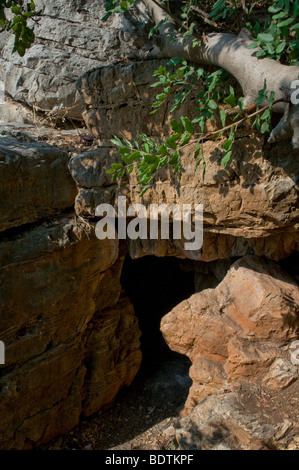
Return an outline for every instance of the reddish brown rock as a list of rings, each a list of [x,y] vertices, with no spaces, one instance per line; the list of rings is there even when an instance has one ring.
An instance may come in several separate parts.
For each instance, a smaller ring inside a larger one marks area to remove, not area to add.
[[[254,254],[276,260],[283,259],[299,248],[299,197],[297,181],[298,158],[284,142],[270,147],[264,145],[264,140],[254,133],[244,136],[244,130],[240,128],[237,142],[230,162],[225,169],[221,165],[222,156],[221,142],[206,141],[202,146],[206,166],[204,179],[201,166],[195,172],[194,148],[188,146],[182,154],[183,173],[180,182],[170,169],[160,169],[155,178],[153,185],[141,200],[144,204],[203,204],[204,218],[204,249],[189,253],[181,240],[138,240],[129,243],[129,251],[133,258],[149,255],[164,256],[173,256],[210,261]],[[90,71],[78,82],[85,109],[83,115],[89,129],[100,141],[102,145],[99,149],[76,156],[70,162],[70,169],[79,191],[75,205],[76,212],[81,215],[94,215],[97,205],[107,202],[117,207],[117,197],[124,194],[127,198],[127,204],[140,203],[139,195],[141,191],[135,170],[118,184],[113,183],[107,172],[120,157],[109,141],[115,135],[122,135],[130,139],[135,138],[138,132],[144,132],[155,139],[162,138],[170,133],[170,119],[177,116],[168,114],[164,103],[160,112],[148,119],[155,88],[149,88],[153,72],[157,66],[157,60],[144,63],[119,64]],[[194,111],[191,99],[190,109],[180,109],[180,115],[191,115]]]
[[[255,256],[247,256],[234,263],[221,283],[214,289],[208,289],[194,295],[174,308],[171,312],[162,319],[161,330],[170,348],[189,357],[193,363],[190,372],[193,382],[186,405],[187,412],[205,397],[242,382],[251,383],[265,383],[271,388],[280,389],[298,379],[298,371],[290,362],[291,358],[288,349],[291,343],[296,337],[299,325],[299,290],[296,281],[273,263],[265,261]]]
[[[16,138],[8,136],[0,136],[0,200],[6,202],[0,206],[0,232],[44,219],[58,214],[64,210],[72,207],[77,193],[76,187],[68,169],[68,153],[53,146],[35,141],[23,132],[22,137]]]
[[[127,298],[121,296],[120,277],[125,256],[123,249],[119,250],[118,241],[114,240],[99,241],[94,235],[94,228],[81,223],[72,217],[63,216],[52,222],[26,230],[0,243],[0,282],[1,286],[0,333],[6,349],[6,363],[0,370],[0,449],[27,449],[45,442],[70,430],[78,424],[81,415],[90,415],[112,402],[120,388],[131,383],[139,368],[141,357],[139,346],[139,330],[133,307]]]

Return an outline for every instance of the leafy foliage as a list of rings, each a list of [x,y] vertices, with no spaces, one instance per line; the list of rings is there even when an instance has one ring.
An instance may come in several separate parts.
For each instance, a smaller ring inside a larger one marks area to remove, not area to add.
[[[249,23],[246,25],[256,39],[250,46],[250,48],[260,47],[262,49],[256,52],[256,57],[268,57],[280,61],[282,59],[291,65],[299,65],[299,23],[297,20],[299,12],[299,0],[292,1],[288,0],[274,0],[268,10],[271,16],[267,21],[263,29],[258,22],[253,26]]]
[[[210,138],[218,139],[222,136],[226,136],[222,145],[223,154],[221,164],[227,167],[233,152],[233,146],[237,129],[244,121],[249,127],[258,129],[262,134],[271,132],[271,109],[276,102],[274,92],[267,91],[267,82],[259,92],[254,105],[248,109],[244,109],[242,97],[237,97],[237,92],[228,81],[229,75],[221,69],[211,73],[200,67],[196,67],[179,58],[172,58],[166,67],[161,66],[154,74],[155,82],[152,86],[158,90],[151,114],[155,114],[166,101],[172,100],[171,113],[179,109],[196,89],[197,114],[195,118],[183,116],[180,121],[171,120],[172,134],[164,143],[157,143],[145,135],[139,135],[139,141],[133,144],[126,140],[115,137],[111,142],[118,147],[123,160],[123,164],[115,164],[108,173],[112,174],[113,181],[131,173],[136,165],[138,169],[139,186],[143,187],[141,197],[150,186],[157,170],[162,167],[170,166],[180,179],[182,173],[181,152],[186,146],[194,144],[194,157],[197,161],[195,169],[202,163],[204,176],[206,164],[204,160],[203,145],[204,141]],[[199,43],[195,22],[198,14],[207,23],[220,29],[223,22],[231,24],[237,23],[238,27],[246,26],[240,22],[241,18],[251,33],[254,40],[249,48],[261,48],[255,53],[259,58],[268,57],[297,65],[299,53],[298,28],[297,18],[299,10],[299,0],[278,0],[254,2],[243,0],[217,0],[208,14],[200,9],[204,2],[197,0],[183,0],[179,3],[170,1],[153,0],[176,20],[179,30],[186,40],[193,36],[193,47]],[[123,2],[116,0],[108,0],[106,8],[108,12],[105,19],[113,12],[119,12],[135,5],[135,0]],[[251,24],[250,17],[258,4],[268,16],[266,22]],[[222,127],[215,131],[207,133],[206,128],[207,121],[221,122]],[[154,35],[160,24],[151,29],[150,35]]]
[[[27,20],[39,14],[35,10],[35,5],[34,1],[25,4],[23,0],[0,0],[0,23],[1,31],[7,30],[12,32],[15,37],[14,47],[13,52],[18,52],[20,56],[24,56],[27,49],[29,49],[34,42],[35,38],[33,27],[28,27]],[[7,12],[9,8],[13,17],[9,21],[7,18]]]
[[[138,168],[138,184],[143,188],[140,197],[149,189],[156,173],[159,168],[170,166],[180,179],[182,175],[181,153],[184,148],[192,144],[194,145],[194,157],[197,161],[196,168],[203,162],[203,177],[205,172],[206,165],[204,161],[203,142],[210,137],[214,135],[216,139],[220,138],[224,132],[229,132],[228,138],[223,142],[223,156],[220,164],[226,167],[232,155],[236,129],[242,122],[251,120],[251,127],[259,129],[261,133],[270,132],[271,122],[271,109],[275,102],[274,92],[267,92],[266,82],[255,101],[256,105],[250,114],[244,109],[242,97],[237,100],[233,87],[229,86],[229,94],[223,94],[217,89],[224,71],[220,70],[210,74],[205,74],[203,70],[200,75],[205,75],[206,90],[199,93],[199,116],[191,120],[186,116],[182,116],[180,121],[172,118],[171,122],[172,134],[164,143],[158,143],[144,134],[139,135],[139,140],[134,142],[114,136],[111,142],[117,147],[123,163],[114,163],[107,173],[112,175],[112,183],[118,178],[131,174],[135,166]],[[164,92],[156,96],[158,100],[153,104],[155,113],[175,86],[187,86],[186,75],[189,79],[192,68],[186,65],[183,69],[185,76],[180,72],[172,75],[162,66],[156,73],[158,80],[153,86],[159,85],[165,87]],[[215,120],[217,113],[224,128],[204,135],[206,120]],[[231,124],[225,126],[227,115],[226,111],[230,109],[238,110]],[[179,107],[184,99],[188,96],[189,88],[187,88],[187,92],[174,103],[175,110]],[[227,107],[220,109],[213,97]],[[259,105],[265,102],[269,103],[259,110]],[[169,65],[171,65],[180,59],[172,59]],[[199,125],[199,132],[195,131]]]
[[[102,19],[102,21],[106,21],[112,14],[117,13],[121,13],[119,12],[125,11],[136,4],[137,0],[107,0],[105,7],[105,8],[107,12]]]
[[[196,169],[202,162],[204,175],[205,167],[203,148],[204,141],[210,138],[217,139],[224,136],[222,165],[227,166],[233,152],[233,146],[237,129],[244,122],[264,133],[271,132],[271,110],[275,100],[274,93],[267,90],[267,84],[260,90],[254,106],[245,110],[242,98],[237,96],[237,92],[228,81],[229,75],[222,70],[207,72],[201,67],[196,67],[179,58],[172,58],[167,67],[160,67],[154,74],[155,82],[152,86],[158,90],[151,114],[155,114],[166,101],[172,100],[171,112],[180,109],[184,102],[196,93],[197,115],[193,118],[182,116],[180,121],[171,120],[172,133],[164,143],[157,143],[145,135],[139,135],[138,141],[130,142],[115,136],[112,142],[119,150],[123,163],[114,163],[108,173],[112,175],[112,180],[132,172],[136,165],[138,169],[139,186],[143,187],[142,196],[152,182],[156,172],[160,167],[170,166],[180,179],[182,173],[181,152],[188,145],[195,144]],[[253,41],[249,48],[260,48],[254,52],[260,58],[268,57],[287,64],[299,65],[299,24],[297,20],[299,9],[299,0],[267,0],[249,2],[245,0],[218,0],[212,3],[204,0],[152,0],[168,14],[158,25],[151,28],[149,36],[153,36],[170,16],[176,23],[185,40],[192,38],[193,46],[198,45],[203,31],[199,31],[198,25],[202,20],[205,26],[204,31],[209,28],[221,30],[229,25],[232,31],[245,25],[252,35]],[[34,41],[34,32],[27,22],[40,14],[35,9],[35,2],[26,3],[22,0],[0,0],[0,25],[3,30],[11,31],[15,36],[14,50],[23,56]],[[123,12],[135,6],[139,0],[106,0],[106,14],[101,20],[105,21],[113,14]],[[266,21],[262,20],[253,24],[251,18],[260,8],[266,15]],[[218,130],[207,133],[206,126],[208,121],[221,123]],[[9,8],[13,19],[6,19]],[[210,11],[201,10],[210,6]]]

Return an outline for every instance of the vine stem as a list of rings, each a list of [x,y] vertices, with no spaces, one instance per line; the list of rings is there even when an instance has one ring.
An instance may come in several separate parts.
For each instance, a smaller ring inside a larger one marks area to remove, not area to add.
[[[283,102],[288,102],[288,100],[284,99],[276,99],[270,107],[270,105],[264,106],[264,107],[249,115],[247,115],[243,118],[238,121],[223,128],[209,133],[200,138],[191,140],[186,144],[184,146],[180,147],[180,151],[181,150],[188,146],[198,142],[198,141],[203,142],[209,139],[209,137],[213,136],[231,129],[234,125],[237,129],[238,126],[248,119],[249,119],[256,116],[257,115],[262,113],[271,107],[278,103]]]

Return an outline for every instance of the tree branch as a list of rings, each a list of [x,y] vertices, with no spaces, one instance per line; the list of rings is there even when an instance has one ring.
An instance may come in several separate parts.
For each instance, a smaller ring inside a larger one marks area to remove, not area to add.
[[[191,36],[186,40],[183,35],[176,31],[174,20],[166,21],[160,26],[159,31],[161,40],[160,45],[146,56],[153,58],[180,57],[194,63],[215,65],[228,71],[239,83],[243,90],[245,106],[253,104],[259,91],[263,89],[266,79],[267,90],[275,92],[276,104],[273,109],[274,112],[285,113],[284,121],[272,135],[270,143],[293,135],[293,147],[299,150],[299,105],[288,104],[290,100],[288,92],[291,88],[291,83],[299,79],[299,67],[283,65],[275,60],[266,58],[260,59],[255,55],[260,48],[251,49],[247,48],[253,42],[247,31],[242,30],[238,36],[226,33],[211,33],[207,35],[194,47],[195,36]],[[166,19],[166,13],[161,7],[157,0],[142,0],[156,24]],[[176,42],[170,40],[175,33]],[[288,132],[279,132],[282,128],[287,129]],[[261,106],[268,105],[266,101]]]

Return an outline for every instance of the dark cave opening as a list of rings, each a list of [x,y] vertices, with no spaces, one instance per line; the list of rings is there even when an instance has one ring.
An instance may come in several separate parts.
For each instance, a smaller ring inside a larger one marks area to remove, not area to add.
[[[170,350],[164,339],[160,330],[160,324],[162,317],[171,311],[175,306],[195,293],[194,272],[190,271],[188,272],[181,269],[179,259],[170,257],[159,258],[152,256],[148,256],[134,260],[127,256],[124,265],[121,278],[121,283],[124,288],[134,307],[136,316],[138,317],[139,325],[142,334],[140,339],[143,358],[143,366],[150,368],[158,367],[162,360],[178,359],[183,357],[181,355]]]
[[[125,427],[127,440],[155,425],[178,415],[179,410],[183,408],[192,384],[189,374],[191,363],[188,357],[172,351],[166,343],[160,330],[161,319],[182,301],[188,298],[195,293],[195,274],[193,269],[182,269],[181,260],[173,257],[160,257],[148,256],[134,260],[127,255],[122,272],[121,283],[134,308],[138,321],[141,333],[140,346],[142,353],[142,361],[140,369],[135,379],[131,385],[122,389],[115,400],[114,409],[127,423]],[[134,423],[134,429],[132,429],[130,423]],[[123,440],[120,435],[119,444]]]

